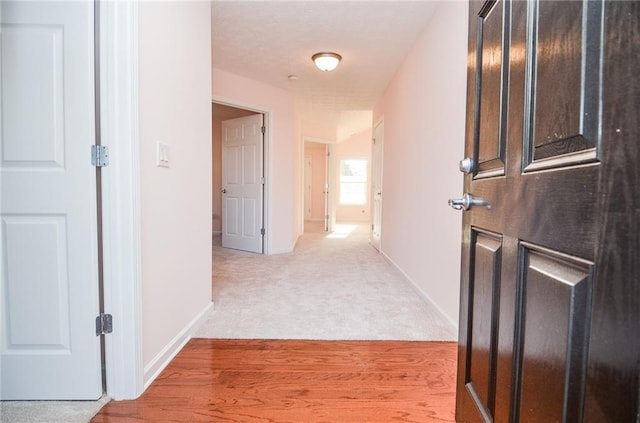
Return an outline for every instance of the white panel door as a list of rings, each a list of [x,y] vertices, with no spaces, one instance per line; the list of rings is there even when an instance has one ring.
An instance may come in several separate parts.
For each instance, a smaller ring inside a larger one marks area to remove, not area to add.
[[[384,129],[384,123],[382,120],[374,129],[374,133],[372,149],[372,212],[371,245],[379,251],[381,247],[382,204],[382,177],[383,155]]]
[[[310,220],[312,217],[312,195],[313,171],[312,156],[305,156],[304,185],[304,216],[305,220]]]
[[[327,144],[326,149],[326,172],[327,178],[325,194],[326,195],[325,206],[326,210],[325,219],[325,230],[328,232],[333,232],[336,225],[336,212],[337,174],[335,160],[334,144]]]
[[[228,120],[222,122],[222,225],[222,243],[223,247],[258,253],[263,253],[263,236],[261,232],[263,221],[263,114],[258,114],[250,116]]]
[[[1,6],[2,26],[0,35],[1,121],[0,173],[1,183],[0,224],[1,383],[0,392],[1,400],[40,399],[98,399],[102,394],[100,339],[95,333],[95,321],[98,311],[96,188],[95,170],[90,164],[90,146],[94,143],[93,2],[2,2]]]

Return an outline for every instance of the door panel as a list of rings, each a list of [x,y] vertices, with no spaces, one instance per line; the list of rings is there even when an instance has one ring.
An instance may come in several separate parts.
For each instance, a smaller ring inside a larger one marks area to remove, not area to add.
[[[495,386],[497,325],[498,321],[502,240],[499,235],[472,230],[472,242],[473,283],[469,288],[471,302],[470,306],[469,325],[470,329],[467,340],[471,352],[467,366],[468,376],[467,389],[479,409],[484,413],[489,415],[494,408],[495,400]]]
[[[3,166],[23,167],[64,168],[64,121],[63,98],[64,74],[63,25],[45,25],[16,24],[3,26],[2,43],[3,69],[3,98],[11,107],[3,107]],[[19,54],[22,49],[32,51],[31,55]],[[31,119],[41,124],[34,126]]]
[[[224,247],[259,253],[263,253],[263,236],[261,232],[263,225],[263,136],[262,129],[264,117],[260,114],[228,120],[222,121],[222,153],[223,157],[222,170],[223,203],[222,228],[222,243]]]
[[[639,64],[635,54],[633,65],[623,59],[640,41],[639,2],[561,1],[471,1],[470,6],[466,156],[474,159],[474,170],[465,176],[464,191],[487,201],[491,207],[471,206],[463,215],[463,227],[458,384],[456,419],[460,422],[636,422],[638,409],[639,303],[638,244],[639,200],[628,193],[640,191],[640,173],[627,157],[638,159],[640,146],[637,113],[640,107],[640,85],[629,69]],[[619,400],[616,407],[606,391],[610,388]]]
[[[480,11],[478,19],[478,59],[482,77],[480,87],[478,125],[479,131],[476,152],[479,174],[484,177],[504,174],[505,146],[505,139],[502,135],[506,105],[501,99],[506,92],[502,84],[506,67],[501,66],[508,53],[503,35],[509,21],[505,19],[505,3],[499,2],[488,4]]]
[[[521,422],[560,421],[581,421],[584,391],[584,371],[586,360],[588,325],[590,312],[593,263],[549,251],[522,242],[524,265],[520,291],[523,298],[519,321],[523,324],[516,348],[522,349],[522,387],[519,412]]]
[[[530,46],[527,58],[527,71],[532,76],[526,80],[529,102],[524,109],[530,123],[525,129],[527,170],[561,167],[582,163],[595,162],[599,143],[600,112],[601,58],[600,37],[602,33],[602,4],[598,2],[569,2],[559,9],[554,2],[543,2],[530,5],[527,41]]]
[[[96,186],[95,168],[90,165],[90,147],[94,141],[93,4],[89,2],[1,2],[2,29],[0,34],[1,120],[0,176],[2,180],[0,219],[0,289],[2,330],[0,337],[1,399],[98,399],[102,393],[100,353],[100,337],[96,336],[95,321],[98,314],[98,276]]]
[[[67,257],[67,232],[66,222],[63,216],[41,216],[7,216],[3,217],[4,248],[6,252],[6,289],[8,302],[7,313],[8,328],[5,346],[7,353],[14,354],[39,353],[43,351],[70,354],[70,318],[69,299],[66,293],[69,291]],[[40,319],[30,318],[34,310],[38,310],[39,317],[46,320],[47,325],[42,325]],[[41,284],[42,280],[48,280],[48,284]],[[38,263],[38,266],[30,266],[29,263]],[[29,307],[20,306],[29,303]]]

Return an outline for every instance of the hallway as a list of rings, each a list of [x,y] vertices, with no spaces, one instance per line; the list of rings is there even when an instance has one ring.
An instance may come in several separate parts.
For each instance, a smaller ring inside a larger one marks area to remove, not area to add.
[[[221,248],[219,235],[214,238],[213,257],[213,290],[214,312],[193,337],[232,339],[304,339],[327,340],[394,340],[449,341],[457,339],[455,329],[439,312],[436,308],[420,296],[410,282],[369,245],[367,225],[363,224],[338,224],[332,234],[324,233],[316,222],[312,222],[299,240],[292,254],[266,256]]]

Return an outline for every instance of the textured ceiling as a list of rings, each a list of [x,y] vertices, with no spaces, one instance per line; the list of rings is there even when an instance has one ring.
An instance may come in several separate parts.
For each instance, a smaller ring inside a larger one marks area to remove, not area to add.
[[[296,108],[303,120],[329,123],[337,127],[345,123],[345,112],[372,109],[414,43],[426,27],[427,21],[438,3],[433,1],[222,1],[213,0],[212,5],[212,43],[214,67],[269,84],[296,93]],[[342,62],[334,72],[320,72],[310,59],[313,53],[330,50],[343,56]],[[294,74],[299,78],[296,82],[290,82],[286,76]]]

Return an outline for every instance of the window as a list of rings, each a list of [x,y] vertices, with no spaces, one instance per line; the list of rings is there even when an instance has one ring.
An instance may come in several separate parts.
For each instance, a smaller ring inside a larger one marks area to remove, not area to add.
[[[367,203],[367,159],[342,159],[340,162],[340,180],[339,203],[343,205],[362,205]]]

